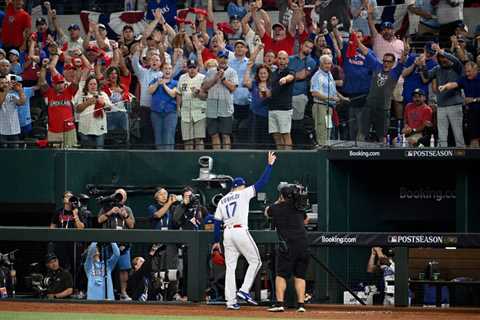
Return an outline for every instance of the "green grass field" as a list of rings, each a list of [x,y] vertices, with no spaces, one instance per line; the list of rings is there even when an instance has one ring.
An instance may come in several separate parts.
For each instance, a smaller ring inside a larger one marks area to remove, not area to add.
[[[116,314],[112,315],[106,314],[68,313],[59,313],[27,312],[0,312],[0,320],[148,320],[161,319],[184,320],[215,320],[222,319],[222,317],[205,317],[200,316],[196,317],[192,316],[162,316],[160,315],[156,316],[152,315],[148,316],[136,315],[120,315]],[[229,320],[252,320],[252,318],[229,317]],[[269,318],[254,318],[255,320],[264,319],[271,319]]]

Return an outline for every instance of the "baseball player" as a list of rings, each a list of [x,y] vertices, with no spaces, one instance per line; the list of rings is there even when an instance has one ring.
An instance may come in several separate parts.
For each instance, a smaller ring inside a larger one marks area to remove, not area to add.
[[[236,177],[233,181],[232,186],[232,190],[219,201],[215,215],[215,242],[212,247],[212,250],[220,250],[220,242],[221,226],[222,220],[224,227],[224,244],[226,268],[225,287],[225,294],[227,309],[236,310],[241,309],[237,301],[237,297],[242,299],[253,305],[259,305],[250,295],[249,292],[257,273],[261,266],[261,260],[258,249],[248,230],[249,201],[267,184],[274,163],[276,159],[275,153],[269,151],[267,165],[261,177],[254,185],[247,187],[244,179],[240,177]],[[238,292],[237,291],[235,276],[237,261],[240,254],[245,257],[249,265],[245,275],[243,284]]]

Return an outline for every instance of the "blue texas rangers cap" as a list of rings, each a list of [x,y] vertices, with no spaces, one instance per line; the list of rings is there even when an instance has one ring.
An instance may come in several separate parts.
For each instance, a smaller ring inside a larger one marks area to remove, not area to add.
[[[240,177],[235,177],[232,183],[232,188],[236,188],[243,185],[246,185],[246,182],[244,178]]]
[[[217,54],[217,57],[220,58],[227,58],[228,60],[229,54],[227,50],[221,50],[223,51],[219,51]]]
[[[421,89],[420,88],[416,88],[413,92],[413,95],[420,95],[425,96],[425,92]]]
[[[381,23],[380,28],[381,30],[388,29],[393,29],[394,27],[392,23],[393,22],[387,21],[385,21]]]

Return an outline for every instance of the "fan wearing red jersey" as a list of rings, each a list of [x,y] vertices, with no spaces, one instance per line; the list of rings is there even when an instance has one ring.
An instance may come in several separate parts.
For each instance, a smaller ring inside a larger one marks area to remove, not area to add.
[[[72,100],[78,88],[78,77],[75,78],[74,82],[66,87],[65,78],[55,70],[55,66],[49,66],[50,70],[52,73],[52,86],[49,86],[46,79],[47,66],[49,62],[48,59],[44,59],[41,70],[38,84],[42,93],[46,99],[48,107],[48,136],[47,138],[49,142],[59,142],[65,147],[71,147],[77,144],[76,134],[73,110]]]

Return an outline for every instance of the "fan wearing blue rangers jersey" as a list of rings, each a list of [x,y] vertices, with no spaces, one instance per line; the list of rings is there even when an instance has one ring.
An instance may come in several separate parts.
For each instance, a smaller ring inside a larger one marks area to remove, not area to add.
[[[249,201],[267,184],[274,163],[276,159],[275,153],[269,151],[267,165],[261,177],[254,185],[247,187],[244,179],[240,177],[234,179],[232,185],[232,190],[219,201],[215,214],[215,242],[212,247],[212,252],[220,249],[221,222],[224,226],[224,240],[223,240],[225,255],[226,270],[225,283],[225,294],[227,309],[238,310],[240,307],[237,302],[237,297],[242,299],[253,305],[257,305],[257,303],[249,294],[252,285],[262,263],[258,249],[253,239],[248,230]],[[238,259],[241,254],[245,257],[249,265],[242,285],[239,291],[237,292],[235,273]]]

